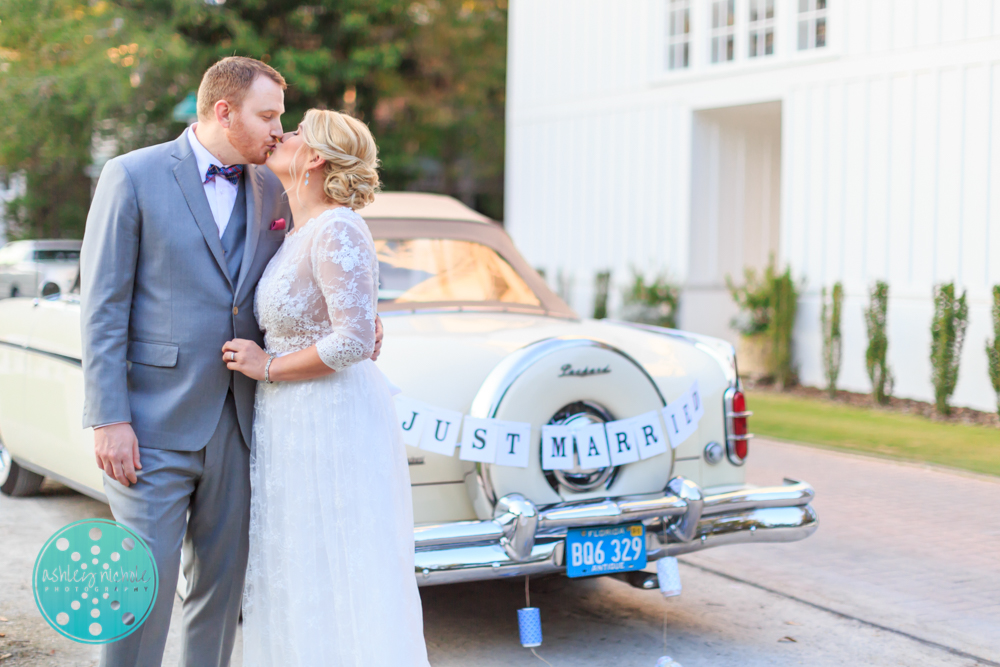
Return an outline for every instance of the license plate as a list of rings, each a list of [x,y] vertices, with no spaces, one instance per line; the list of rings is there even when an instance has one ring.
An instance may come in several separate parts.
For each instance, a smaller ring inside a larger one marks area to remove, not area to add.
[[[643,569],[647,564],[645,535],[643,523],[621,525],[568,529],[566,544],[566,556],[567,576],[572,577],[583,577]]]

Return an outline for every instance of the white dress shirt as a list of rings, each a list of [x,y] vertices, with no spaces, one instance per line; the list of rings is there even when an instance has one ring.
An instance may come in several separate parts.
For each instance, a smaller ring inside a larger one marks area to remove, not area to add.
[[[224,233],[233,210],[238,192],[238,187],[220,176],[204,182],[206,174],[210,166],[214,164],[218,167],[227,167],[231,165],[224,165],[201,144],[195,133],[196,122],[187,129],[187,137],[195,156],[200,177],[203,182],[204,190],[221,238]]]

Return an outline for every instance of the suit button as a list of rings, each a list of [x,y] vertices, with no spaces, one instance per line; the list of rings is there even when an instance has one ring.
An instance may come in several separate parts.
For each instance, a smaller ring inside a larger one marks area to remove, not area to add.
[[[239,310],[238,307],[234,306],[232,310],[233,315],[238,315]]]

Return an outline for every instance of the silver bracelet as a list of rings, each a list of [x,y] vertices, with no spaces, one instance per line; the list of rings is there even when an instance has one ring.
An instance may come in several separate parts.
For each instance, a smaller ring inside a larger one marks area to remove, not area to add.
[[[271,364],[275,358],[276,355],[272,354],[269,354],[269,358],[265,366],[264,375],[264,381],[267,383],[273,383],[269,377],[269,369]]]

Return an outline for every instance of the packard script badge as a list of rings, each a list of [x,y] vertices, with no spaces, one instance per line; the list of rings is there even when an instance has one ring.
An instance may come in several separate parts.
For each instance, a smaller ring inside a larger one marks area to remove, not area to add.
[[[147,618],[156,599],[158,580],[156,564],[146,543],[134,532],[120,523],[103,519],[87,519],[67,525],[51,536],[38,555],[33,572],[33,586],[36,603],[43,617],[56,631],[74,641],[91,644],[101,644],[120,640],[135,631]]]

